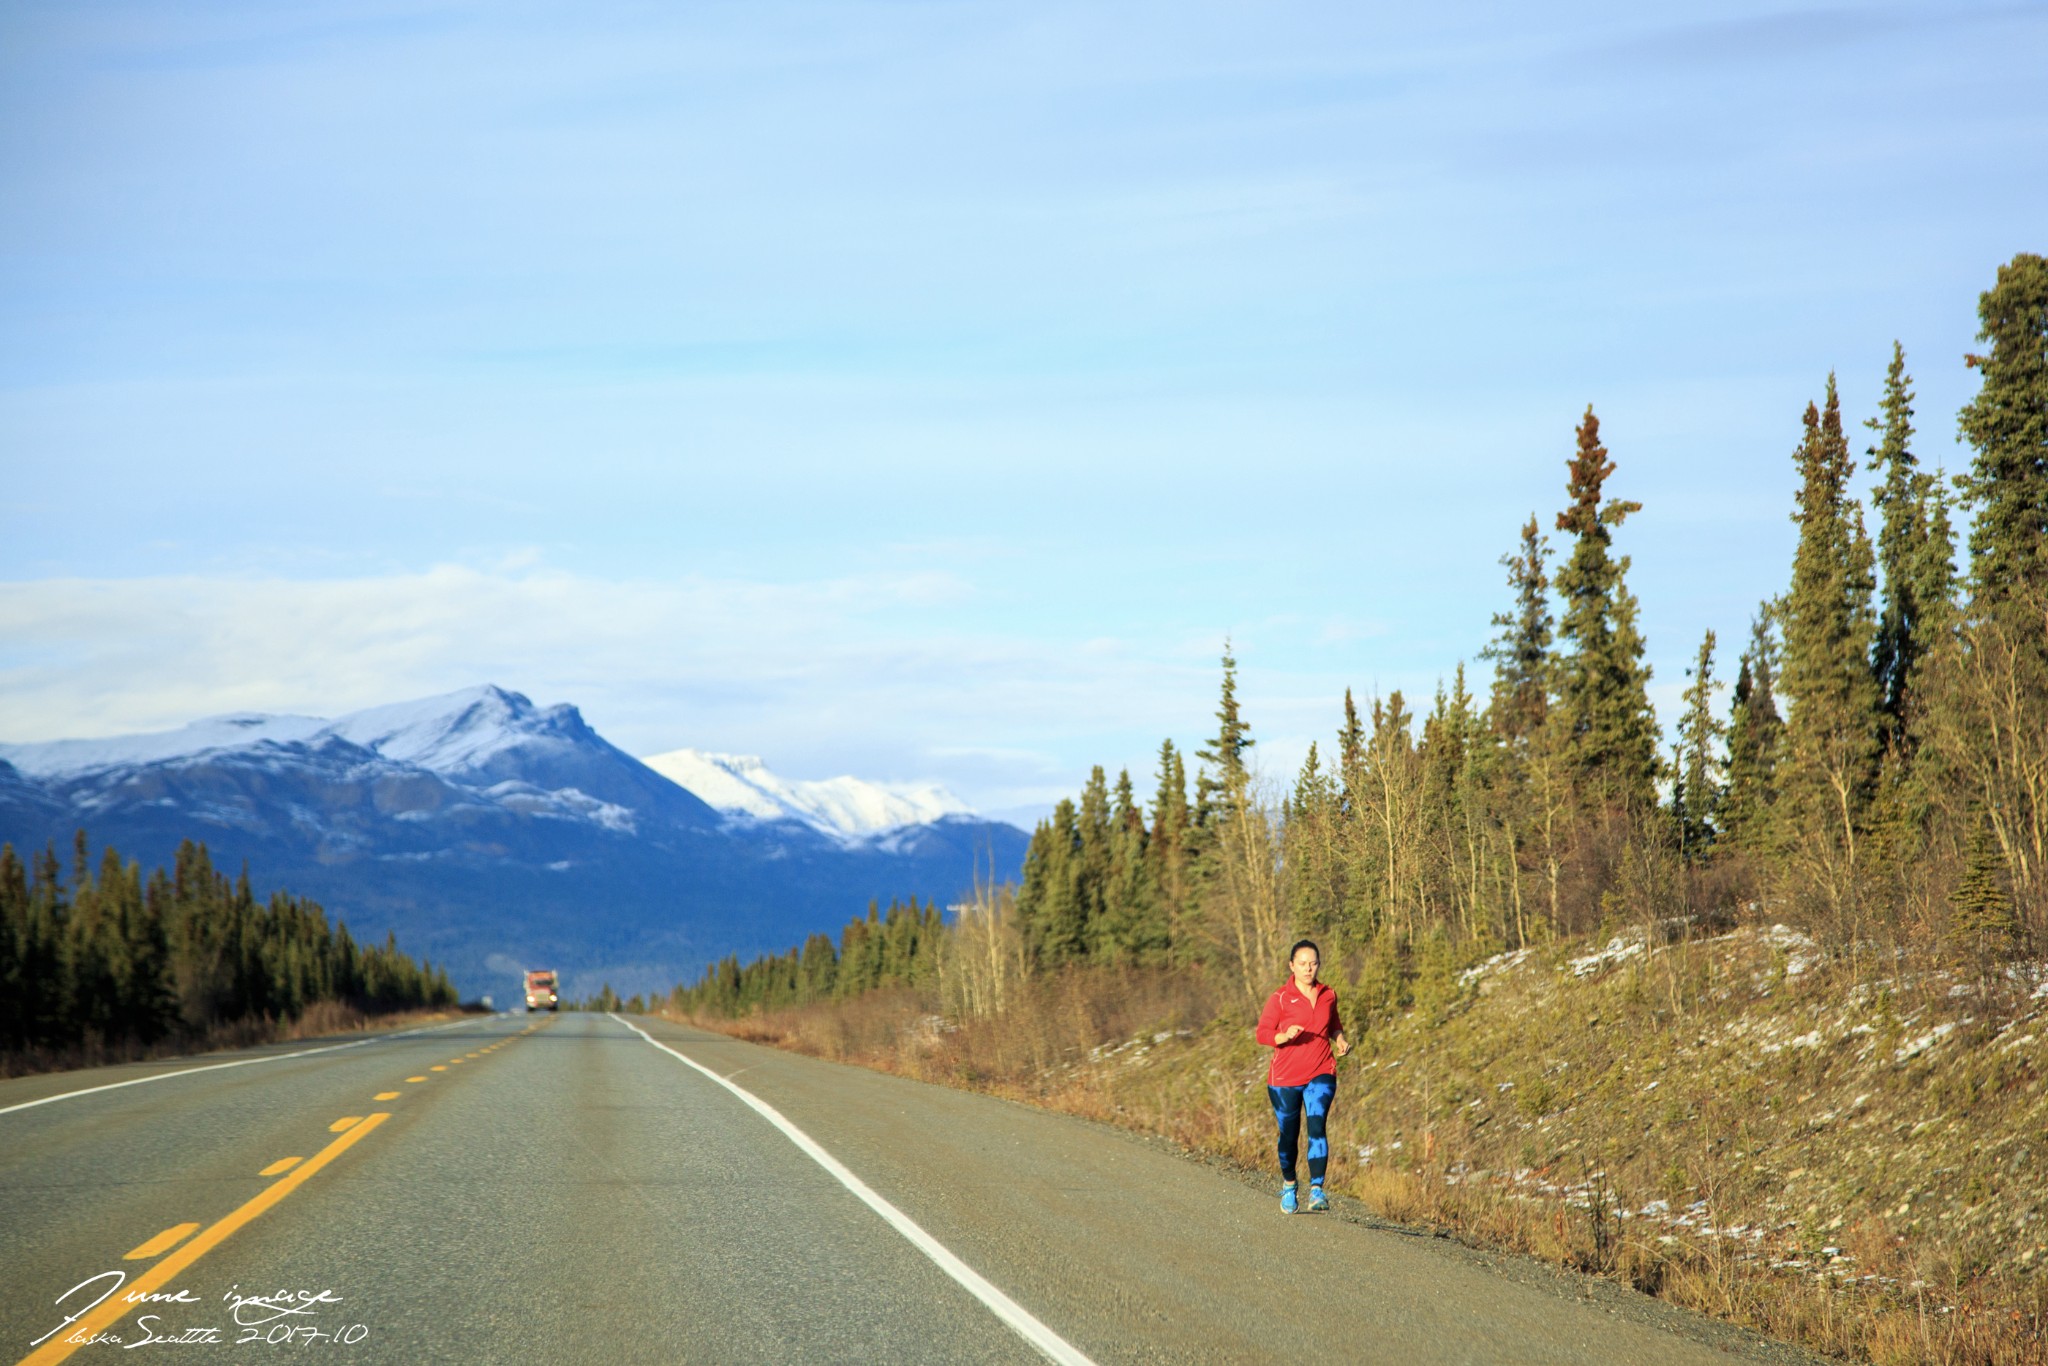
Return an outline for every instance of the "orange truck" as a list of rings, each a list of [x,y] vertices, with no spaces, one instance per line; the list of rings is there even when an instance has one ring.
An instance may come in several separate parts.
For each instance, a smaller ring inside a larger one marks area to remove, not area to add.
[[[556,973],[551,970],[528,970],[525,975],[525,991],[526,1007],[529,1012],[545,1009],[551,1011],[558,1011],[558,996]]]

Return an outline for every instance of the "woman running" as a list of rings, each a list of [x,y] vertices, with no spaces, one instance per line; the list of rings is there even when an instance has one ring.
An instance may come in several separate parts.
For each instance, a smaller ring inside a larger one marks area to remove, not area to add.
[[[1300,1127],[1306,1117],[1310,1179],[1309,1210],[1319,1212],[1330,1209],[1323,1188],[1327,1162],[1326,1118],[1333,1100],[1336,1081],[1333,1063],[1351,1050],[1344,1035],[1334,990],[1318,981],[1320,954],[1312,940],[1297,941],[1290,954],[1291,977],[1267,1001],[1257,1026],[1257,1042],[1276,1049],[1269,1068],[1268,1094],[1278,1123],[1278,1156],[1283,1185],[1281,1196],[1282,1211],[1291,1214],[1298,1210],[1297,1159]]]

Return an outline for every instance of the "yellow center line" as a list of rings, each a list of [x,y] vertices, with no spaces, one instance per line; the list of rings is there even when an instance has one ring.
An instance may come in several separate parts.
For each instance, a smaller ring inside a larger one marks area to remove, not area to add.
[[[350,1115],[341,1117],[329,1125],[329,1131],[337,1133],[343,1132],[359,1124],[363,1117]]]
[[[406,1078],[408,1083],[423,1083],[429,1079],[423,1075],[417,1075]]]
[[[304,1159],[300,1156],[286,1156],[264,1167],[258,1174],[264,1176],[274,1176],[289,1170]]]
[[[95,1335],[125,1317],[136,1305],[130,1301],[161,1288],[220,1243],[279,1202],[391,1116],[387,1111],[369,1115],[311,1158],[161,1260],[132,1283],[111,1294],[43,1346],[20,1361],[17,1366],[48,1366],[66,1359]]]
[[[376,1094],[373,1098],[379,1101],[385,1101],[398,1098],[401,1093],[394,1091],[383,1091]]]
[[[432,1065],[429,1070],[433,1072],[447,1071],[446,1065]]]
[[[123,1260],[136,1260],[152,1258],[174,1246],[185,1237],[202,1226],[196,1222],[187,1222],[170,1227],[126,1254]]]

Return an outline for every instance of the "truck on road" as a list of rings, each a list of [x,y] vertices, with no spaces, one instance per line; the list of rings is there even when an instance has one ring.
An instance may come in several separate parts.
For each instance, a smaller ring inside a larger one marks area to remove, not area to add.
[[[526,1007],[529,1012],[541,1010],[559,1011],[556,973],[552,970],[528,970],[525,975],[525,993]]]

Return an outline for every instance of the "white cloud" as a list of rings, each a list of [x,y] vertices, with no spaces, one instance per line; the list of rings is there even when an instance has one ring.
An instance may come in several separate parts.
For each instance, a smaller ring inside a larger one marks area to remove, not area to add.
[[[760,754],[790,776],[941,780],[985,810],[1029,806],[1062,796],[1097,761],[1146,773],[1161,734],[1209,725],[1216,681],[1214,647],[1191,655],[1179,642],[999,635],[976,627],[973,586],[949,574],[925,572],[778,583],[726,579],[618,580],[503,564],[488,569],[449,564],[414,573],[310,580],[186,576],[111,580],[62,579],[0,583],[0,738],[20,741],[173,728],[202,716],[241,710],[330,714],[488,681],[521,690],[540,702],[572,701],[613,741],[641,755],[684,746]],[[1269,696],[1276,721],[1337,686],[1292,676],[1275,689],[1247,688],[1248,707]]]

